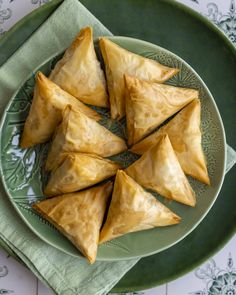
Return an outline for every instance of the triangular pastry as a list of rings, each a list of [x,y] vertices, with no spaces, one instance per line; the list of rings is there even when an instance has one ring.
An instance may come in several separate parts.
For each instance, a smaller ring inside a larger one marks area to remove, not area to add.
[[[99,237],[99,233],[103,220],[109,195],[111,194],[112,188],[112,183],[108,182],[100,186],[94,187],[90,189],[75,193],[66,194],[42,201],[34,204],[33,208],[41,214],[46,219],[51,223],[75,245],[87,258],[91,264],[95,262],[97,251]]]
[[[206,163],[201,143],[201,108],[199,99],[195,99],[188,105],[183,109],[170,121],[168,123],[152,134],[133,146],[130,151],[141,155],[154,145],[161,134],[167,133],[171,142],[173,148],[176,154],[182,168],[185,173],[193,177],[206,184],[210,185],[210,180],[208,174]]]
[[[107,159],[102,158],[96,155],[91,154],[79,153],[67,153],[59,167],[54,170],[51,175],[48,183],[45,189],[44,194],[49,197],[66,193],[75,192],[93,185],[116,174],[116,172],[120,167],[120,165],[114,162]]]
[[[68,104],[74,108],[79,110],[85,114],[89,117],[97,121],[101,119],[101,116],[94,110],[88,107],[71,95],[63,90],[61,88],[51,81],[40,72],[38,72],[36,76],[36,83],[32,103],[29,114],[26,120],[23,133],[20,144],[22,148],[27,148],[32,146],[36,144],[43,143],[49,140],[58,125],[62,119],[62,112]]]
[[[154,146],[149,149],[140,158],[125,170],[127,174],[137,181],[141,185],[148,189],[155,191],[161,195],[165,197],[190,206],[195,206],[196,201],[195,194],[188,181],[182,169],[169,139],[168,135],[164,134],[166,135],[161,136]]]
[[[46,164],[46,170],[52,170],[57,167],[59,163],[62,159],[62,153],[69,152],[78,152],[95,154],[102,157],[108,157],[122,152],[127,149],[125,141],[121,138],[117,136],[101,125],[94,120],[88,117],[82,113],[73,109],[69,106],[67,106],[63,113],[63,119],[61,123],[57,129],[53,140],[51,146],[48,156]]]
[[[106,84],[104,75],[94,49],[93,36],[92,27],[86,27],[81,30],[71,45],[66,51],[63,57],[56,65],[51,73],[49,78],[66,91],[68,92],[85,103],[102,107],[108,107],[109,105],[108,96],[106,90]]]
[[[137,183],[123,171],[119,170],[117,173],[111,202],[106,221],[100,233],[99,243],[103,243],[110,240],[125,234],[137,231],[149,229],[155,227],[172,225],[179,223],[180,217],[175,214],[162,204],[151,194],[147,192]]]
[[[168,118],[177,112],[198,96],[198,91],[194,89],[176,87],[167,85],[144,81],[129,76],[125,76],[126,86],[126,117],[128,136],[128,144],[133,145],[151,132]]]
[[[113,42],[105,38],[101,38],[99,42],[100,47],[102,54],[104,60],[109,93],[111,113],[111,117],[114,119],[121,119],[125,114],[125,100],[124,75],[125,74],[131,75],[143,80],[148,80],[163,83],[177,73],[179,70],[174,68],[170,68],[159,63],[151,59],[143,57],[139,55],[133,53],[119,46]]]

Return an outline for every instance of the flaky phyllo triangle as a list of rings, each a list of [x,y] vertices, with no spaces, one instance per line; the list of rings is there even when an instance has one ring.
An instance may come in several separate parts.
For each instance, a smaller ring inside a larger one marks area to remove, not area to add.
[[[109,40],[105,38],[101,38],[99,43],[105,65],[106,75],[108,86],[110,103],[111,113],[111,117],[114,119],[121,119],[125,114],[125,97],[124,78],[124,74],[130,75],[138,78],[143,80],[147,80],[162,83],[170,78],[178,72],[178,69],[170,68],[161,64],[156,61],[149,59],[133,53],[121,47]]]
[[[195,206],[196,201],[195,194],[188,181],[181,167],[167,134],[164,134],[159,137],[154,146],[149,149],[135,162],[125,170],[127,174],[137,181],[141,185],[146,188],[154,191],[165,197],[190,206]]]
[[[108,157],[122,152],[127,149],[125,141],[121,138],[117,136],[101,125],[94,120],[88,117],[82,113],[73,109],[69,106],[67,106],[63,113],[63,119],[61,123],[57,129],[53,140],[51,146],[48,156],[46,164],[46,170],[52,170],[57,167],[62,159],[62,154],[66,152],[78,152],[95,154],[102,157]]]
[[[206,163],[201,143],[201,130],[200,126],[201,122],[201,109],[200,100],[196,99],[188,105],[182,110],[167,124],[160,128],[160,129],[133,146],[131,149],[131,151],[140,155],[147,151],[151,146],[155,145],[156,142],[161,134],[167,133],[171,142],[173,148],[176,154],[182,168],[185,173],[193,177],[206,184],[210,185],[210,181],[207,170]]]
[[[48,183],[45,189],[44,194],[49,197],[66,193],[74,192],[86,188],[104,180],[116,174],[116,172],[120,167],[120,165],[114,162],[107,159],[102,158],[96,155],[91,154],[79,153],[67,153],[59,167],[54,170],[51,175]]]
[[[99,243],[105,242],[125,234],[137,231],[150,229],[155,227],[172,225],[179,223],[180,217],[175,214],[162,204],[151,194],[147,192],[137,183],[123,171],[119,170],[117,173],[111,202],[106,221],[101,231],[100,236]]]
[[[142,81],[136,78],[128,76],[125,76],[126,86],[126,117],[128,136],[128,144],[132,145],[139,141],[151,132],[168,118],[177,112],[198,96],[198,91],[194,89],[176,87],[152,82]]]
[[[34,94],[30,111],[25,123],[23,134],[21,140],[21,147],[25,148],[30,147],[36,144],[43,143],[49,140],[55,130],[55,129],[62,119],[62,113],[67,105],[71,105],[75,109],[79,110],[91,118],[98,121],[101,117],[98,113],[85,105],[77,99],[68,93],[63,90],[58,86],[47,78],[39,71],[36,76],[36,84],[34,90]]]
[[[108,107],[109,105],[108,96],[106,92],[106,84],[104,74],[101,68],[95,52],[93,40],[93,33],[91,27],[87,27],[81,30],[71,45],[66,51],[63,57],[56,65],[51,73],[49,78],[65,90],[85,103],[102,107]]]
[[[42,216],[50,222],[62,233],[86,256],[90,263],[94,263],[96,258],[99,236],[99,232],[101,227],[105,212],[108,198],[112,190],[112,182],[107,183],[90,189],[75,193],[66,194],[42,201],[33,205],[33,208],[39,212]]]

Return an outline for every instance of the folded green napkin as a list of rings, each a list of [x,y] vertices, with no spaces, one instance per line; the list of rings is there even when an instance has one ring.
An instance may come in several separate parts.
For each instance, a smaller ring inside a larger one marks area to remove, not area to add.
[[[137,263],[139,259],[111,262],[96,262],[93,266],[89,265],[85,259],[72,257],[48,245],[32,233],[15,212],[8,200],[2,185],[0,185],[0,244],[19,257],[37,277],[53,290],[56,294],[65,295],[99,295],[106,294],[121,278],[125,273]],[[23,81],[25,81],[31,72],[56,52],[68,46],[78,31],[83,27],[89,25],[93,27],[95,37],[103,35],[112,35],[83,5],[76,0],[65,0],[61,5],[48,19],[7,61],[0,69],[0,115],[9,99]],[[236,153],[232,148],[228,147],[228,156],[227,171],[235,164],[236,158]]]

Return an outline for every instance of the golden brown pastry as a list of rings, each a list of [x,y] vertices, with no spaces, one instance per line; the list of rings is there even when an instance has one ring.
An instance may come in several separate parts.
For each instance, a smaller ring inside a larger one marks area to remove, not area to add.
[[[179,223],[181,218],[175,214],[162,204],[151,194],[147,192],[137,183],[123,171],[119,170],[117,173],[111,202],[106,221],[100,233],[99,243],[103,243],[110,240],[125,234],[132,232],[149,229],[154,227],[171,225]]]
[[[78,111],[74,110],[69,106],[67,106],[63,113],[63,118],[62,122],[57,129],[49,152],[46,164],[46,170],[52,170],[56,168],[60,163],[62,159],[62,154],[66,152],[76,152],[89,153],[104,157],[108,157],[122,152],[127,149],[125,141],[119,137],[112,133],[107,129],[95,121],[91,119],[82,113]]]
[[[150,82],[142,81],[136,78],[128,76],[125,76],[126,86],[126,117],[128,136],[128,144],[133,145],[147,135],[168,118],[180,110],[195,98],[198,98],[198,91],[194,89],[176,87]]]
[[[146,152],[135,162],[125,170],[127,174],[137,181],[141,185],[148,189],[155,191],[161,195],[165,197],[190,206],[195,206],[196,201],[195,194],[190,185],[182,169],[169,139],[168,135],[164,134],[165,135],[160,136],[155,145],[153,146]]]
[[[102,158],[96,155],[91,154],[79,153],[69,153],[65,155],[65,156],[60,166],[53,171],[44,192],[46,196],[50,197],[52,196],[73,192],[86,188],[95,184],[116,174],[116,172],[121,166],[114,162],[107,159]]]
[[[34,91],[34,95],[31,106],[30,111],[25,123],[20,145],[23,148],[27,148],[32,146],[36,144],[43,143],[49,140],[58,125],[62,119],[62,112],[68,104],[74,108],[79,110],[91,118],[97,121],[101,119],[100,115],[95,111],[85,105],[77,99],[68,93],[64,91],[54,83],[47,78],[39,71],[36,76],[36,83]]]
[[[46,219],[51,223],[75,245],[87,258],[91,264],[95,262],[97,251],[99,236],[99,232],[101,227],[105,212],[108,198],[112,190],[112,183],[110,182],[90,189],[75,193],[66,194],[42,201],[33,205],[33,208],[41,214]]]
[[[108,96],[106,90],[106,84],[104,74],[101,68],[95,52],[93,40],[93,33],[91,27],[86,27],[81,30],[71,45],[66,51],[63,57],[56,65],[51,73],[49,78],[66,91],[68,92],[85,103],[102,107],[108,107],[109,105]]]
[[[199,99],[195,99],[182,110],[167,124],[160,128],[160,129],[133,146],[130,151],[141,155],[154,145],[161,134],[167,133],[171,142],[173,148],[176,154],[182,168],[185,173],[193,177],[206,184],[210,185],[210,180],[208,174],[206,163],[201,143],[201,130],[200,126],[201,122],[201,108]]]
[[[169,79],[179,71],[178,69],[172,68],[167,67],[161,64],[156,61],[149,59],[133,53],[121,47],[109,40],[105,38],[101,38],[99,43],[102,54],[104,60],[109,93],[110,99],[111,117],[114,119],[121,119],[125,114],[125,100],[124,75],[125,74],[131,75],[143,80],[148,80],[157,82],[162,83]]]

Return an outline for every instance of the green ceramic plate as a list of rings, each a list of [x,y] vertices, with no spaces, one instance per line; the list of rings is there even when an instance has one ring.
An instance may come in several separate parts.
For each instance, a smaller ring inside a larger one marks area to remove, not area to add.
[[[147,256],[161,251],[173,245],[182,239],[194,229],[205,216],[215,201],[223,181],[225,168],[225,139],[223,125],[213,98],[203,82],[193,69],[177,56],[155,45],[140,40],[124,37],[111,37],[110,39],[128,50],[158,61],[165,65],[180,69],[179,73],[166,83],[173,85],[198,89],[202,108],[202,129],[203,135],[202,142],[208,165],[208,169],[211,181],[211,187],[189,178],[190,183],[196,193],[197,203],[196,208],[190,208],[176,202],[170,202],[156,195],[159,199],[173,211],[183,218],[179,225],[143,231],[126,235],[99,246],[97,260],[121,260]],[[35,80],[33,74],[20,88],[10,101],[3,116],[0,128],[1,134],[0,148],[1,158],[0,165],[4,185],[11,201],[22,218],[33,231],[46,242],[71,255],[81,255],[75,247],[49,223],[34,211],[31,207],[32,203],[44,199],[42,189],[47,178],[43,168],[47,152],[47,144],[39,145],[30,149],[20,149],[19,142],[25,120],[29,111]],[[125,120],[116,123],[110,119],[109,112],[101,108],[94,108],[103,115],[102,124],[120,137],[125,137]],[[125,152],[112,158],[127,167],[138,158],[135,154]],[[41,71],[48,76],[56,62],[61,58],[61,54],[51,59],[33,72]]]
[[[236,138],[235,134],[236,126],[235,116],[236,102],[235,94],[236,90],[235,76],[236,60],[236,50],[223,34],[208,21],[192,10],[174,1],[162,0],[137,1],[129,0],[122,1],[118,0],[111,1],[103,0],[98,3],[91,0],[80,0],[84,5],[93,13],[116,35],[126,35],[150,41],[168,49],[182,57],[194,67],[207,84],[213,95],[221,112],[227,137],[227,142],[236,148]],[[150,288],[177,278],[196,267],[221,248],[235,232],[236,218],[236,211],[231,209],[235,207],[235,190],[236,166],[227,175],[220,193],[213,207],[201,223],[191,234],[171,248],[149,257],[141,259],[118,283],[112,291],[116,292],[135,291]],[[58,6],[63,1],[56,0],[38,9],[24,18],[0,40],[0,64],[10,56],[28,37]]]
[[[147,256],[161,251],[171,246],[181,240],[195,228],[207,213],[215,201],[222,184],[224,176],[225,158],[225,139],[223,125],[218,110],[210,93],[198,75],[183,61],[175,55],[153,44],[135,39],[123,37],[112,37],[111,39],[121,46],[131,51],[160,62],[165,65],[180,69],[179,73],[167,82],[172,85],[198,89],[202,107],[202,115],[203,147],[207,160],[209,173],[212,185],[210,187],[190,178],[190,182],[197,196],[197,204],[194,209],[174,202],[169,202],[162,198],[163,202],[183,219],[179,225],[155,229],[129,234],[99,246],[97,260],[121,260]],[[75,247],[49,223],[34,211],[31,207],[32,203],[44,199],[42,189],[45,184],[46,175],[43,168],[47,152],[47,144],[39,145],[29,149],[20,149],[19,142],[25,120],[28,114],[35,82],[35,76],[33,75],[23,84],[10,101],[3,116],[0,131],[1,136],[0,147],[1,156],[0,167],[4,185],[10,199],[17,211],[30,228],[45,241],[59,249],[71,255],[81,255]],[[120,137],[124,137],[125,121],[112,123],[108,111],[101,108],[94,108],[103,115],[102,124]],[[129,152],[126,152],[111,158],[120,162],[126,167],[139,157]],[[52,58],[33,72],[42,71],[46,76],[50,73],[56,62],[61,58],[61,54]],[[161,200],[160,196],[155,196]]]

